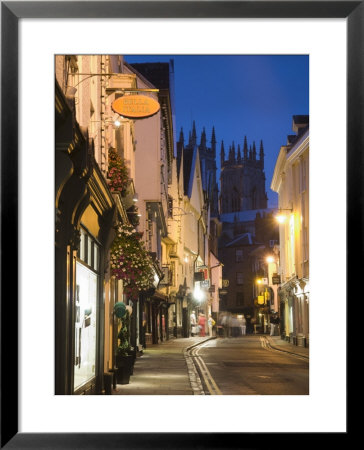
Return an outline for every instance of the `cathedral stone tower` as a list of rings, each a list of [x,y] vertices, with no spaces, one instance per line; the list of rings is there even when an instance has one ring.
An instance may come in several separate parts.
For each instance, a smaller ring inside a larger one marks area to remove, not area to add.
[[[259,159],[257,159],[256,145],[254,141],[248,153],[248,144],[245,136],[243,146],[243,155],[238,144],[238,152],[235,156],[235,145],[233,142],[229,149],[228,159],[225,161],[225,152],[221,152],[221,193],[220,200],[221,214],[240,212],[250,210],[263,209],[267,209],[267,195],[265,189],[264,156],[263,142],[261,140],[260,144]]]

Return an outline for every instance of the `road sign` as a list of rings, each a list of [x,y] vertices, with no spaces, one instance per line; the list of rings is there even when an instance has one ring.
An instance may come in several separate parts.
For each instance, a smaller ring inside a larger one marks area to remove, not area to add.
[[[281,282],[280,275],[273,275],[272,278],[272,283],[275,284],[280,284]]]

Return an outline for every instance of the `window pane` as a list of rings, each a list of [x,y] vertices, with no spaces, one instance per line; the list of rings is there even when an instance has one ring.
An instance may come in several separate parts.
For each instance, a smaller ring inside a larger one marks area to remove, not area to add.
[[[243,273],[238,272],[237,274],[236,272],[236,281],[238,285],[244,284],[243,283]]]
[[[94,256],[93,267],[97,272],[99,268],[99,250],[98,245],[94,243]]]
[[[76,263],[76,280],[77,284],[76,291],[76,305],[75,336],[74,385],[75,390],[82,385],[95,376],[96,350],[96,322],[97,286],[98,278],[95,274],[80,263]]]
[[[86,236],[85,232],[82,228],[81,231],[81,236],[79,258],[83,261],[85,261],[85,254]]]
[[[243,306],[244,304],[244,296],[243,292],[237,292],[236,295],[236,305],[239,306]]]
[[[90,237],[88,237],[88,241],[87,258],[87,264],[92,267],[92,241]]]
[[[241,262],[243,259],[243,250],[239,249],[237,249],[236,252],[236,262]]]

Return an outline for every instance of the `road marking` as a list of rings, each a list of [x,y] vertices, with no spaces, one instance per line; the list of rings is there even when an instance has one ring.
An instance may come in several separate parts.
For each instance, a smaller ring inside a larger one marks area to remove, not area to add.
[[[204,380],[209,391],[210,395],[223,395],[221,391],[217,385],[205,363],[201,356],[198,354],[199,350],[206,344],[202,344],[201,346],[193,348],[191,352],[194,357],[194,362],[199,366],[200,370],[200,372]]]
[[[285,350],[276,348],[271,346],[271,342],[269,341],[267,337],[260,336],[261,346],[267,350],[274,351],[281,353],[283,353],[288,354],[297,358],[303,360],[307,362],[309,359],[310,358],[304,355],[299,355],[295,353]]]

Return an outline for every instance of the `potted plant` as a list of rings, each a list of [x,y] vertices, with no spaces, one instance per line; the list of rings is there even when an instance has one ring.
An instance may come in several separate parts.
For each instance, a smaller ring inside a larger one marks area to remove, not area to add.
[[[123,302],[117,302],[114,307],[114,312],[117,317],[121,320],[121,326],[118,334],[119,344],[116,354],[116,380],[118,384],[128,384],[130,380],[130,375],[132,374],[133,358],[129,353],[130,349],[130,341],[129,343],[130,335],[130,314],[126,306]]]

